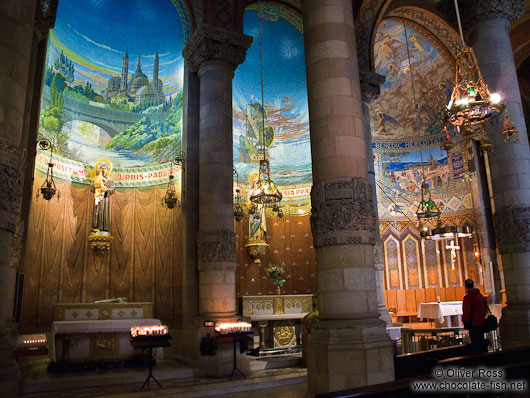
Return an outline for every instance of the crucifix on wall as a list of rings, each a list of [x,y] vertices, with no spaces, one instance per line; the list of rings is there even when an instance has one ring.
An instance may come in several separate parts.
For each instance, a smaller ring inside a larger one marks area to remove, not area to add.
[[[451,240],[450,244],[445,246],[446,249],[451,249],[451,266],[453,270],[455,269],[455,265],[456,257],[457,257],[456,250],[459,250],[461,246],[455,245],[454,240]]]

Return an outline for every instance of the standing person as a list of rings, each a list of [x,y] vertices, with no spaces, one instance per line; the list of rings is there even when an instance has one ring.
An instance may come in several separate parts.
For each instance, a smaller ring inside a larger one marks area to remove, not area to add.
[[[466,293],[463,300],[463,312],[462,319],[465,328],[469,331],[470,338],[472,344],[482,343],[484,340],[484,325],[487,312],[487,307],[486,298],[482,295],[478,289],[474,288],[474,282],[470,279],[465,279],[465,285]]]

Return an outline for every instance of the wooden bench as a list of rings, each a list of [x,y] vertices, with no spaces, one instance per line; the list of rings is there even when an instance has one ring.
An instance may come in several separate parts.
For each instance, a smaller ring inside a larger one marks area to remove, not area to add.
[[[428,302],[436,302],[439,296],[441,302],[452,301],[461,301],[465,294],[465,289],[462,285],[457,287],[436,288],[416,289],[407,289],[385,290],[385,302],[392,318],[393,322],[414,322],[417,316],[420,304]],[[481,285],[476,285],[483,295],[485,295],[484,287]]]

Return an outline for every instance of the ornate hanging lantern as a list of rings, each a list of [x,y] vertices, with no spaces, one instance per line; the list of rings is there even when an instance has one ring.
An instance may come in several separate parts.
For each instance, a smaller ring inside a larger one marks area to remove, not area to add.
[[[53,176],[53,170],[54,166],[53,159],[53,146],[50,140],[46,138],[40,138],[37,143],[40,149],[45,150],[50,150],[50,160],[47,165],[47,172],[45,180],[39,189],[36,194],[37,201],[40,195],[46,200],[51,200],[57,192],[57,199],[60,200],[60,192],[57,190]]]
[[[234,217],[237,223],[243,220],[244,216],[244,212],[243,208],[241,204],[242,199],[240,195],[239,182],[238,177],[238,173],[235,167],[233,169],[233,173],[236,177],[236,183],[234,199],[233,198],[234,206]]]
[[[417,208],[416,213],[418,220],[425,219],[429,219],[435,217],[440,217],[441,212],[437,205],[432,199],[430,191],[429,185],[424,181],[421,186],[421,200]]]
[[[467,130],[470,126],[482,123],[500,115],[505,108],[498,93],[491,93],[488,87],[484,82],[473,51],[470,47],[464,46],[456,55],[456,75],[455,84],[449,104],[443,110],[446,115],[446,120],[454,126],[466,126]]]
[[[517,131],[514,126],[508,111],[506,111],[505,114],[504,123],[504,127],[502,133],[504,139],[505,144],[511,136],[515,140],[513,141],[517,141],[518,139],[517,135]]]
[[[260,160],[258,179],[251,191],[250,200],[253,205],[261,205],[272,208],[275,212],[279,210],[279,204],[282,199],[282,195],[276,185],[271,178],[269,161],[265,159]]]
[[[456,53],[456,72],[455,83],[449,103],[442,109],[442,120],[445,126],[449,124],[455,126],[457,131],[463,135],[467,146],[471,140],[479,140],[481,150],[488,151],[493,147],[481,125],[485,122],[499,116],[506,108],[499,93],[491,93],[488,86],[483,80],[473,49],[465,45],[460,18],[457,0],[455,0],[455,7],[459,31],[463,47]],[[507,137],[514,136],[517,132],[513,126],[508,125],[505,118],[505,130],[503,134],[506,143]],[[451,146],[446,142],[442,142],[442,150]]]
[[[166,207],[167,209],[180,208],[180,202],[179,202],[175,186],[173,171],[173,165],[177,166],[183,164],[183,157],[182,152],[172,159],[171,162],[170,174],[168,178],[168,183],[166,191],[161,203],[163,207]]]

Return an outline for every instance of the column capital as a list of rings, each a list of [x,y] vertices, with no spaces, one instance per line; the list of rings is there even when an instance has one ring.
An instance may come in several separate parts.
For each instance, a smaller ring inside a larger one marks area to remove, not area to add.
[[[361,92],[362,101],[368,103],[378,98],[380,94],[380,87],[385,83],[386,77],[382,75],[366,70],[360,70],[359,73]]]
[[[35,30],[43,37],[47,37],[49,30],[53,28],[55,24],[58,2],[58,0],[38,0],[37,5],[35,17]]]
[[[199,263],[225,263],[229,262],[234,263],[237,261],[235,232],[231,230],[218,230],[216,231],[199,231],[198,242],[198,249]]]
[[[230,30],[201,23],[186,45],[183,51],[183,55],[190,69],[194,72],[198,72],[201,66],[207,61],[220,61],[229,65],[234,70],[240,64],[244,62],[246,55],[246,51],[252,43],[253,37]]]
[[[530,252],[530,206],[506,206],[501,208],[496,209],[494,216],[495,233],[499,250],[501,254],[506,254],[518,252]]]
[[[468,30],[472,27],[479,23],[491,20],[500,19],[511,21],[518,19],[523,14],[523,0],[465,0],[459,2],[459,11],[464,31]],[[453,0],[442,0],[437,7],[445,14],[449,22],[456,27],[456,13]]]
[[[366,179],[357,177],[355,178],[341,178],[314,183],[311,192],[312,211],[311,220],[315,248],[340,245],[361,244],[375,244],[375,222],[376,218],[373,203],[372,187]]]

